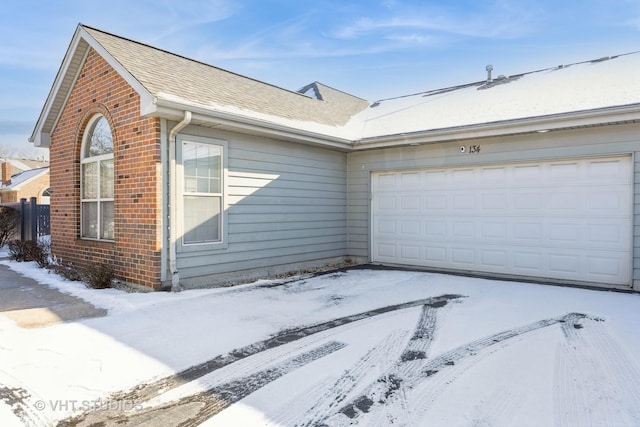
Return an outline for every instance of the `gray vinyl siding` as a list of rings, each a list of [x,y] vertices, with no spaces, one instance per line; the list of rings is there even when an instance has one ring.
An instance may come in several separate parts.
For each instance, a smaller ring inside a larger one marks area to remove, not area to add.
[[[369,256],[370,238],[370,176],[373,171],[397,170],[422,168],[501,163],[624,154],[632,154],[634,158],[634,212],[633,285],[636,290],[640,290],[640,124],[627,124],[622,125],[531,134],[508,137],[461,141],[457,142],[359,151],[348,154],[348,183],[347,188],[349,196],[347,200],[348,251],[351,256]],[[460,145],[481,145],[481,150],[478,154],[460,153]]]
[[[219,282],[221,277],[230,282],[253,276],[259,277],[285,270],[287,265],[303,267],[318,265],[346,256],[346,154],[336,151],[252,136],[188,126],[181,134],[212,138],[228,141],[227,172],[225,188],[227,205],[225,242],[223,246],[190,246],[179,249],[177,262],[181,280],[187,285],[202,286]]]

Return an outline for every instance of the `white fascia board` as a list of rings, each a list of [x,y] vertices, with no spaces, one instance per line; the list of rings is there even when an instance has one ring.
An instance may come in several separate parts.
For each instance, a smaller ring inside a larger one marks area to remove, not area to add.
[[[415,145],[456,141],[517,134],[541,132],[579,127],[602,126],[640,120],[640,103],[623,106],[613,107],[545,116],[517,119],[500,122],[459,126],[455,127],[365,138],[354,142],[353,150],[362,150],[391,147],[411,144]]]
[[[136,79],[114,58],[79,24],[71,41],[61,65],[29,141],[33,143],[35,147],[49,147],[51,142],[50,136],[57,123],[62,112],[62,108],[58,112],[51,129],[45,129],[44,127],[48,117],[53,113],[52,108],[64,81],[69,72],[75,56],[81,47],[81,42],[85,42],[106,60],[109,65],[140,95],[141,101],[141,113],[145,112],[145,106],[152,103],[153,97],[140,82]],[[78,68],[75,72],[70,88],[74,86],[80,70],[84,64],[88,52],[87,48],[85,52],[81,52],[83,56]],[[62,105],[66,105],[70,92],[65,94],[65,99]]]
[[[51,144],[51,137],[50,133],[41,131],[42,132],[36,132],[29,138],[29,142],[33,143],[34,147],[49,148]]]
[[[217,111],[205,108],[162,99],[155,99],[155,109],[151,115],[159,116],[178,121],[182,119],[185,109],[193,113],[192,124],[200,122],[227,127],[275,138],[298,142],[313,145],[333,148],[343,151],[351,151],[353,144],[351,140],[329,136],[319,133],[238,115],[226,112]]]
[[[31,135],[28,140],[33,143],[35,147],[49,147],[51,142],[50,137],[51,129],[44,129],[45,121],[51,113],[52,106],[66,75],[68,74],[70,65],[72,64],[74,55],[78,49],[81,38],[80,33],[81,27],[78,26],[66,52],[62,63],[55,78],[42,110]]]

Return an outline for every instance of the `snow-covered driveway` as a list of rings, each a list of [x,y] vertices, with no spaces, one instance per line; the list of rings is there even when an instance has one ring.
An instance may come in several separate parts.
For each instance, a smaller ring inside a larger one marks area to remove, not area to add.
[[[640,426],[640,295],[477,279],[420,272],[357,269],[279,282],[263,281],[232,288],[191,291],[180,293],[127,294],[114,290],[95,291],[49,276],[29,265],[11,264],[13,268],[109,309],[109,316],[35,329],[21,329],[0,314],[0,425],[47,425],[63,420],[77,426],[101,422],[122,425],[288,426],[400,425],[413,426],[541,426]]]

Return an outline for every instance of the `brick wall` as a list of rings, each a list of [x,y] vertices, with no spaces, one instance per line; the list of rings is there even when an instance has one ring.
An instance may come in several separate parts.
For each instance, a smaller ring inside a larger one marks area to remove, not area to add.
[[[140,118],[139,113],[139,96],[107,63],[102,57],[92,50],[80,72],[65,108],[52,135],[50,154],[52,196],[51,201],[51,223],[52,253],[63,262],[72,262],[81,267],[94,263],[107,262],[113,263],[117,278],[135,284],[158,288],[160,284],[162,230],[161,203],[160,121],[156,118]],[[103,242],[80,239],[80,153],[83,137],[87,123],[96,114],[103,114],[110,122],[114,143],[115,177],[115,242]]]
[[[1,193],[0,192],[1,202],[4,203],[11,203],[18,202],[19,200],[17,196],[17,192],[13,191],[5,191]]]
[[[37,197],[37,203],[41,203],[42,199],[42,193],[49,187],[50,183],[49,174],[45,174],[38,177],[20,186],[20,189],[17,193],[17,199],[25,198],[28,200],[32,197]]]

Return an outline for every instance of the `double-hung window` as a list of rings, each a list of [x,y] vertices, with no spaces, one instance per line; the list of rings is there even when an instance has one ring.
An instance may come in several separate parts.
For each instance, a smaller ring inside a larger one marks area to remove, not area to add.
[[[213,243],[222,241],[223,213],[223,145],[182,140],[181,151],[183,176],[182,191],[183,245]]]
[[[107,120],[104,116],[98,115],[89,122],[83,143],[81,155],[81,238],[104,240],[114,240],[114,162],[113,155],[114,147],[112,133]]]

